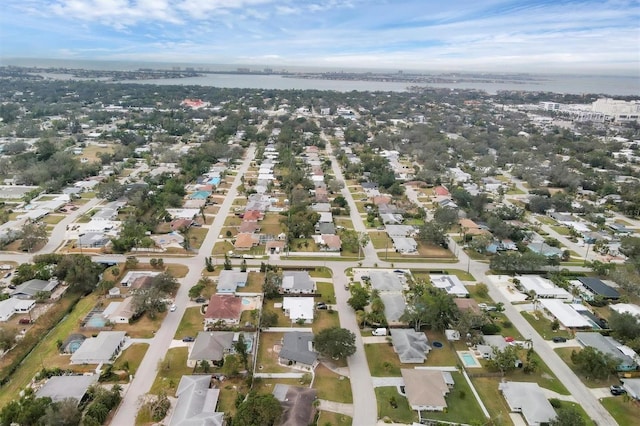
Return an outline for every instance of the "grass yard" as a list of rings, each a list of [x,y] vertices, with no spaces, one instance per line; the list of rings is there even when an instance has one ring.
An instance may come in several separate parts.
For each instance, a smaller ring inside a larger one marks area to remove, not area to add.
[[[344,217],[339,217],[334,220],[336,226],[341,226],[345,228],[346,229],[351,230],[353,229],[353,225],[352,221],[348,218]]]
[[[267,213],[262,221],[259,222],[260,227],[262,233],[273,235],[277,235],[284,231],[280,223],[280,218],[286,218],[276,213]]]
[[[83,158],[87,158],[91,162],[97,162],[101,161],[97,154],[101,153],[114,153],[114,145],[101,146],[95,145],[90,144],[83,148],[81,156]]]
[[[430,244],[426,244],[418,241],[418,251],[421,256],[431,258],[454,258],[453,254],[449,250],[442,247]],[[403,256],[403,258],[412,257],[411,255],[406,255],[408,256]]]
[[[315,333],[327,328],[336,327],[340,327],[339,319],[339,315],[337,311],[333,310],[316,310],[314,320],[312,324],[312,328]]]
[[[319,251],[316,244],[312,238],[306,238],[304,239],[293,239],[291,246],[291,251],[304,252],[317,252]]]
[[[377,343],[375,344],[365,344],[365,351],[371,375],[375,377],[400,377],[400,361],[392,346],[385,343]]]
[[[114,364],[113,370],[127,370],[129,374],[134,375],[139,367],[150,345],[146,343],[135,343],[122,352],[122,353],[117,359]],[[128,368],[124,368],[127,366],[128,364]]]
[[[532,357],[537,363],[538,367],[535,373],[531,374],[525,374],[522,369],[517,369],[507,374],[508,380],[513,381],[534,382],[538,383],[541,387],[548,389],[563,395],[569,395],[570,393],[562,383],[556,378],[554,374],[535,351]],[[520,358],[524,360],[526,356],[526,351],[522,350]],[[496,378],[497,381],[500,378]]]
[[[352,419],[351,417],[336,413],[325,411],[321,411],[317,424],[323,426],[329,425],[334,426],[352,426]]]
[[[208,228],[201,228],[196,227],[190,228],[189,235],[190,248],[194,249],[199,249],[201,246],[208,232]]]
[[[175,392],[182,376],[192,374],[194,369],[187,366],[188,348],[184,347],[172,348],[168,350],[164,360],[160,362],[156,378],[149,392],[156,395],[162,390],[166,391],[168,396],[175,396]]]
[[[509,416],[510,409],[498,388],[499,381],[497,378],[483,377],[473,378],[472,382],[474,386],[490,414],[492,419],[501,419],[501,425],[506,426],[512,426],[513,424]]]
[[[237,290],[241,292],[252,293],[258,293],[262,292],[262,289],[264,281],[264,277],[265,273],[257,272],[249,272],[248,275],[247,283],[245,287],[241,287]]]
[[[527,312],[521,312],[521,314],[532,326],[538,333],[542,337],[549,340],[555,337],[564,337],[568,339],[572,337],[569,332],[565,330],[561,330],[553,331],[551,327],[552,322],[547,318],[540,314],[536,317],[534,314]]]
[[[185,314],[183,316],[175,334],[174,339],[181,339],[187,336],[196,337],[198,332],[203,330],[203,323],[204,317],[201,313],[200,306],[196,306],[194,307],[190,307],[185,310]]]
[[[569,228],[562,226],[551,226],[551,230],[552,229],[557,233],[564,236],[568,236],[571,235]]]
[[[443,343],[443,348],[433,348],[427,356],[426,366],[455,366],[460,363],[460,361],[455,351],[447,342],[446,338],[442,333],[427,331],[427,334],[429,342],[438,341]]]
[[[601,403],[620,425],[631,425],[638,424],[638,413],[640,410],[640,403],[632,400],[633,399],[627,401],[624,397],[618,396],[599,399]]]
[[[410,424],[413,422],[417,422],[418,418],[417,413],[411,409],[406,398],[399,394],[396,387],[379,387],[374,389],[377,397],[378,413],[378,417],[386,421],[387,417],[392,422]],[[395,400],[397,408],[393,407],[390,402]]]
[[[175,278],[184,278],[187,274],[189,271],[188,267],[184,265],[180,264],[177,264],[171,263],[166,265],[166,272],[168,273]]]
[[[597,426],[597,424],[593,421],[591,419],[588,415],[584,409],[580,404],[566,401],[557,400],[556,402],[559,404],[559,408],[555,410],[558,411],[558,409],[573,407],[581,416],[585,422],[585,426]],[[632,424],[630,423],[618,423],[621,424]]]
[[[332,273],[331,269],[324,267],[317,267],[308,271],[311,278],[330,278],[332,277]]]
[[[335,303],[335,292],[334,288],[333,283],[327,282],[318,282],[316,284],[317,288],[317,292],[323,296],[317,301],[322,301],[326,303],[333,304]]]
[[[55,215],[49,214],[42,219],[43,222],[50,225],[53,225],[57,224],[65,218],[65,216],[63,215]]]
[[[11,380],[5,385],[0,388],[0,407],[2,407],[14,398],[32,379],[44,366],[44,359],[49,365],[49,360],[59,357],[59,351],[57,345],[58,340],[64,341],[71,333],[76,331],[79,323],[96,304],[98,298],[96,294],[91,294],[79,300],[74,309],[56,326],[48,334],[46,330],[37,330],[38,324],[29,333],[41,332],[44,337],[34,348],[30,354],[23,360],[20,366],[11,377]],[[64,297],[56,303],[61,308],[66,308],[71,302],[71,297]],[[6,355],[0,363],[0,366],[5,367],[12,357]],[[43,321],[42,317],[39,321]]]
[[[423,418],[446,421],[456,423],[460,423],[473,424],[474,422],[485,418],[479,404],[475,398],[468,383],[460,372],[451,372],[455,383],[454,387],[445,398],[447,402],[447,412],[429,412],[423,413]]]
[[[286,367],[282,366],[278,363],[278,356],[281,345],[282,338],[284,333],[264,332],[260,334],[257,358],[257,372],[267,373],[265,372],[278,373],[292,372],[292,370]]]
[[[225,221],[224,224],[225,227],[238,227],[242,223],[242,219],[241,218],[234,215],[235,216],[228,216]]]
[[[571,354],[574,350],[579,351],[582,349],[578,348],[557,348],[553,350],[562,358],[562,359],[567,365],[581,380],[586,386],[591,388],[606,387],[613,385],[619,385],[619,380],[616,374],[612,374],[608,379],[595,379],[586,377],[582,372],[579,372],[575,364],[571,360]]]
[[[375,249],[384,249],[390,247],[393,251],[393,241],[389,237],[386,232],[382,231],[372,231],[368,233],[371,241]]]
[[[352,403],[353,399],[351,389],[351,384],[349,378],[344,376],[339,375],[333,372],[323,365],[321,363],[315,370],[315,376],[313,386],[318,392],[317,398],[343,403]]]
[[[153,338],[156,332],[160,327],[167,314],[166,310],[165,312],[157,314],[155,319],[151,319],[147,314],[145,314],[133,324],[115,324],[113,330],[116,331],[125,331],[131,338]]]
[[[275,327],[300,327],[294,322],[292,323],[291,319],[286,316],[283,309],[274,307],[274,303],[282,303],[283,299],[281,298],[266,300],[263,306],[263,313],[275,313],[278,317],[278,321]],[[308,324],[305,324],[303,326],[307,328]]]
[[[557,222],[553,219],[547,216],[537,215],[534,217],[540,222],[547,225],[552,226],[557,226]]]
[[[243,395],[247,394],[249,389],[246,384],[246,381],[240,378],[227,378],[222,382],[217,384],[220,389],[218,404],[216,410],[230,415],[234,415],[236,411],[235,402],[238,394],[242,393]]]
[[[475,278],[469,273],[465,271],[457,269],[448,269],[443,272],[449,275],[454,275],[463,281],[475,281]],[[430,273],[428,271],[420,270],[410,270],[413,276],[418,279],[422,279],[429,282],[429,277]]]
[[[234,245],[227,241],[218,241],[214,246],[213,250],[212,251],[212,255],[217,256],[223,256],[230,251],[234,251]]]

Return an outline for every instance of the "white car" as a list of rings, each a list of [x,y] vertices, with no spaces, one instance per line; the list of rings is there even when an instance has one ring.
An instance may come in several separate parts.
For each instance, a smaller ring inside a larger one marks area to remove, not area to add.
[[[172,312],[176,311],[177,307],[175,304],[172,304],[170,308],[170,312]]]

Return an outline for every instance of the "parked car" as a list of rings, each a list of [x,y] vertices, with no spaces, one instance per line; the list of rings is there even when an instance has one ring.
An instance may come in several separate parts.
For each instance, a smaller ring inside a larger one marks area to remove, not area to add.
[[[568,340],[564,337],[558,336],[557,337],[553,337],[552,341],[555,343],[563,343],[567,341]]]
[[[321,310],[327,310],[328,308],[328,307],[325,303],[321,302],[320,302],[316,304],[316,309]]]
[[[176,311],[177,307],[175,304],[172,304],[170,308],[170,312],[172,312]]]
[[[627,393],[625,389],[621,386],[617,385],[612,385],[611,387],[610,385],[610,390],[611,394],[616,396],[625,394]]]
[[[199,297],[195,299],[195,302],[198,303],[204,303],[206,302],[206,298],[202,297]]]
[[[387,329],[385,328],[377,328],[373,330],[372,331],[372,335],[375,336],[386,336],[387,334]]]
[[[187,336],[182,339],[183,342],[194,342],[195,340],[195,338],[191,336]]]
[[[32,322],[32,320],[28,318],[22,318],[19,320],[19,324],[31,324]]]

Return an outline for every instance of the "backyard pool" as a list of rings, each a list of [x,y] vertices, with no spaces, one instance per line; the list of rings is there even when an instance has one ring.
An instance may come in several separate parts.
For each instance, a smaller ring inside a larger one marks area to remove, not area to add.
[[[458,351],[458,354],[462,361],[465,367],[470,368],[481,368],[482,366],[475,356],[474,355],[474,354],[468,351]]]
[[[101,328],[105,327],[107,320],[102,315],[98,314],[93,314],[91,317],[87,318],[85,323],[84,326],[90,328]]]
[[[208,183],[212,185],[216,185],[216,186],[221,182],[221,178],[217,177],[216,177],[209,179]]]

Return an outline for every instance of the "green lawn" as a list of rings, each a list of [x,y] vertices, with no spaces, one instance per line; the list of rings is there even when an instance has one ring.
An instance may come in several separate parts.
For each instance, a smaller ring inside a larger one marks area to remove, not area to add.
[[[492,419],[501,419],[502,423],[497,423],[506,426],[512,426],[513,424],[509,416],[510,409],[498,388],[499,378],[485,377],[480,377],[478,378],[473,378],[472,382],[482,401],[489,412]]]
[[[350,381],[348,377],[341,376],[333,372],[323,365],[319,365],[315,370],[315,376],[313,386],[318,392],[318,398],[342,403],[352,403],[353,401]]]
[[[339,315],[337,311],[331,310],[316,310],[314,320],[312,324],[312,328],[315,333],[317,333],[326,328],[339,327]],[[305,326],[309,326],[306,323]]]
[[[385,231],[372,231],[368,233],[372,244],[373,244],[374,248],[379,249],[391,248],[393,251],[393,242]]]
[[[546,216],[536,215],[535,218],[542,223],[552,226],[556,226],[557,222],[553,219],[549,217]]]
[[[309,273],[310,277],[315,278],[331,278],[332,274],[331,269],[324,267],[317,267],[315,268],[310,270]]]
[[[564,337],[568,339],[572,337],[569,332],[565,330],[561,330],[553,331],[551,327],[551,321],[545,317],[540,313],[538,317],[536,317],[532,314],[527,312],[521,312],[522,316],[527,320],[538,333],[539,335],[548,340],[550,340],[554,337]]]
[[[423,418],[446,421],[450,422],[471,424],[475,421],[485,418],[480,406],[474,396],[469,385],[460,372],[451,372],[455,383],[454,387],[445,398],[447,402],[447,412],[429,412],[423,413]]]
[[[242,288],[242,287],[237,290],[241,292],[252,293],[261,293],[264,281],[264,273],[258,272],[249,272],[246,286]]]
[[[433,366],[455,366],[460,363],[460,361],[455,351],[447,342],[446,338],[442,333],[430,331],[427,331],[427,334],[429,342],[438,341],[444,344],[442,348],[433,348],[427,356],[426,365]]]
[[[293,371],[290,369],[278,364],[278,354],[274,348],[276,345],[280,345],[283,337],[283,333],[278,333],[266,332],[260,334],[257,361],[257,372],[261,372],[266,373],[266,372],[279,373]]]
[[[557,412],[559,409],[572,407],[579,412],[585,423],[586,426],[597,426],[595,422],[592,421],[584,409],[580,404],[564,401],[557,400],[556,402],[559,404],[559,408],[556,409]],[[619,423],[622,424],[632,424],[630,423]]]
[[[322,426],[330,425],[333,426],[352,426],[352,419],[351,417],[336,413],[325,411],[321,411],[317,424],[317,425]]]
[[[196,337],[198,332],[204,330],[203,325],[204,316],[201,313],[200,306],[186,308],[185,312],[177,329],[174,339],[181,339],[187,336]]]
[[[400,377],[400,361],[392,346],[385,343],[377,343],[375,344],[365,344],[365,351],[371,375],[375,377]]]
[[[324,303],[335,304],[335,293],[333,283],[327,282],[317,282],[317,292],[323,296],[318,300],[326,302]]]
[[[638,418],[638,414],[640,411],[640,403],[631,400],[627,400],[622,396],[613,397],[603,398],[600,400],[603,405],[620,425],[637,425],[639,421]]]
[[[552,229],[557,233],[564,236],[568,236],[571,235],[569,228],[568,228],[564,226],[551,226],[551,230]]]
[[[450,275],[454,275],[458,278],[463,281],[475,281],[473,275],[465,271],[457,269],[448,269],[443,272]],[[411,270],[413,277],[423,279],[429,282],[429,275],[430,275],[429,271],[419,270]]]
[[[183,375],[188,375],[193,373],[193,368],[187,367],[188,348],[183,347],[169,349],[164,359],[158,367],[158,372],[155,380],[151,388],[150,393],[154,394],[158,394],[161,390],[165,390],[169,396],[174,396],[180,380]]]
[[[114,365],[113,370],[122,370],[128,363],[128,368],[129,374],[134,375],[143,359],[150,344],[144,343],[136,343],[127,348],[117,359]]]
[[[384,420],[388,419],[393,422],[409,424],[413,422],[417,422],[418,417],[417,413],[411,409],[406,398],[399,394],[396,387],[379,387],[374,389],[377,397],[378,413],[378,417]],[[390,402],[392,400],[396,401],[397,408],[393,408]]]

